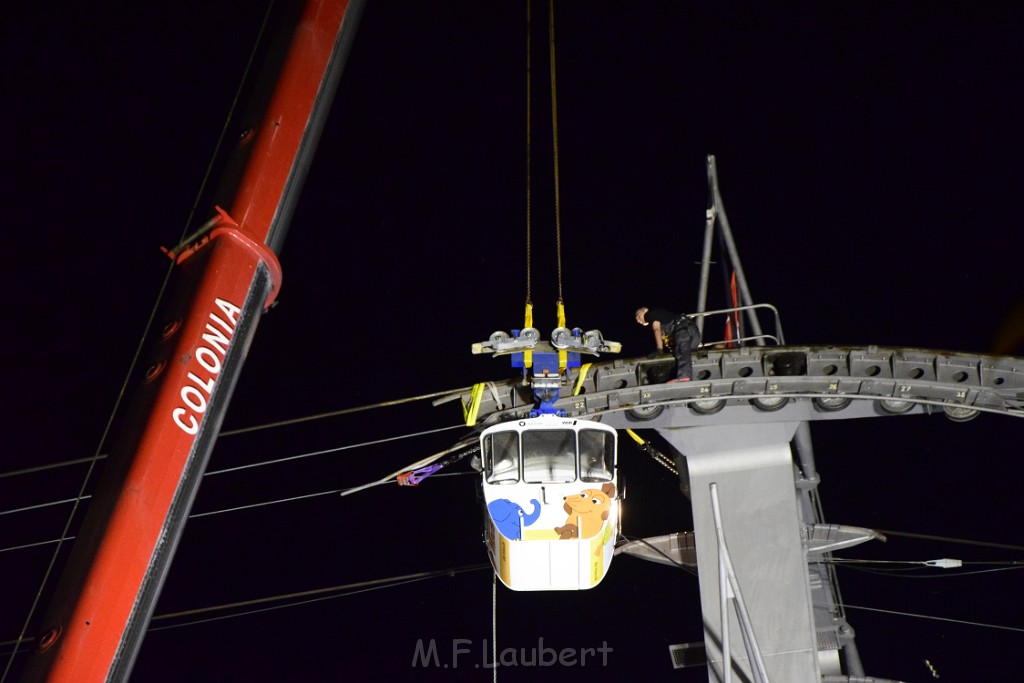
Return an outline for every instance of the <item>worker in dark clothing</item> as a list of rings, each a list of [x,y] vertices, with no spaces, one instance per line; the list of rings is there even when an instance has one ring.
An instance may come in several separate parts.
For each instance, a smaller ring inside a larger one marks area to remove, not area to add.
[[[644,326],[650,326],[654,335],[656,346],[659,352],[664,350],[668,345],[676,360],[676,376],[670,382],[690,381],[692,377],[692,368],[691,353],[699,344],[701,340],[700,332],[695,322],[684,314],[679,314],[660,308],[641,307],[636,312],[636,322]]]

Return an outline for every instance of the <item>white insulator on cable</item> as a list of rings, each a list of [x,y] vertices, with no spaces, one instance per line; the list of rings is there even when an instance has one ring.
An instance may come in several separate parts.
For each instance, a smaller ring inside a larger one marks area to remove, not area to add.
[[[958,559],[943,558],[934,560],[926,561],[924,564],[928,566],[942,568],[957,568],[962,567],[963,561]]]

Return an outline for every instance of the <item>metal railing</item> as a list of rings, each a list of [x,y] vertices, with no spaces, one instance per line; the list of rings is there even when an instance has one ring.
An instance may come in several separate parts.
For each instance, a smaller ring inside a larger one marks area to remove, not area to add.
[[[770,304],[754,304],[689,314],[688,315],[697,321],[704,337],[701,348],[728,348],[734,346],[742,346],[749,342],[753,342],[755,346],[776,345],[784,345],[785,343],[779,312],[775,306]],[[770,311],[774,328],[774,334],[762,332],[749,336],[744,336],[739,338],[708,341],[705,336],[708,328],[705,324],[710,317],[720,317],[727,320],[730,315],[734,321],[742,313],[747,313],[756,317],[761,308]]]

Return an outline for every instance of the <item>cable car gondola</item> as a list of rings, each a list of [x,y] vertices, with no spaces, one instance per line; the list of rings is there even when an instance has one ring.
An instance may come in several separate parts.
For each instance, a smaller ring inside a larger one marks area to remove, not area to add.
[[[614,428],[589,420],[544,414],[489,427],[481,433],[482,490],[486,508],[485,540],[495,572],[505,586],[514,590],[573,590],[593,588],[601,581],[610,566],[619,525],[619,505],[617,481],[617,435]]]

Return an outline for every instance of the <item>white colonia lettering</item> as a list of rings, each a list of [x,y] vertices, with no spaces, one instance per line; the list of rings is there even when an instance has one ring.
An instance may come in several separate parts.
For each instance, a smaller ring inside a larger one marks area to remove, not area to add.
[[[215,375],[219,373],[221,365],[220,357],[210,349],[206,347],[200,347],[195,354],[196,358],[200,365],[212,375]]]
[[[187,374],[188,383],[181,388],[179,396],[183,404],[172,410],[172,421],[186,434],[195,435],[198,431],[202,416],[205,412],[217,378],[220,372],[241,311],[239,307],[225,300],[219,298],[214,301],[219,313],[211,310],[202,338],[204,344],[197,349],[193,355],[201,369],[198,373],[194,371]]]

